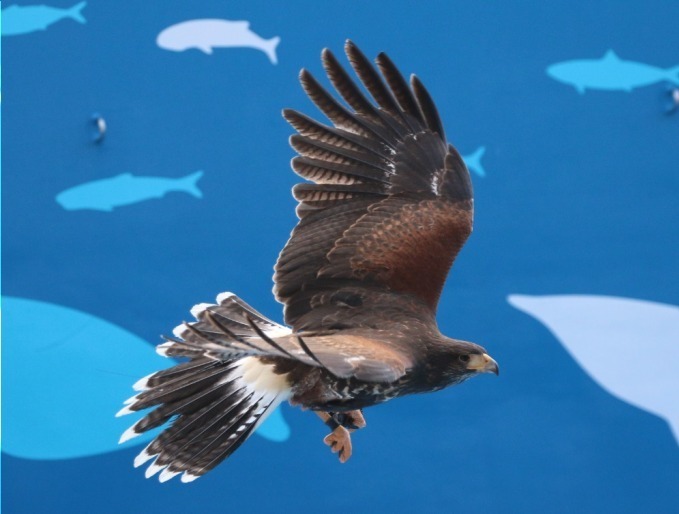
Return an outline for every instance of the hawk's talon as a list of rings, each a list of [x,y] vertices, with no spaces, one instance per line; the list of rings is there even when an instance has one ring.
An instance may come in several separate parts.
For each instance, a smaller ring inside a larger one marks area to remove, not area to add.
[[[333,453],[339,453],[339,459],[342,464],[348,461],[352,454],[352,447],[350,433],[346,428],[339,426],[331,433],[324,438],[324,443],[329,446]]]

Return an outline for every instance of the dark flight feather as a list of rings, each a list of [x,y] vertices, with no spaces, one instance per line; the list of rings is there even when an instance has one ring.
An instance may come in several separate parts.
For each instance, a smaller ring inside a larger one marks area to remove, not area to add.
[[[303,88],[309,97],[335,126],[363,136],[369,136],[370,132],[363,122],[356,118],[333,98],[318,82],[307,70],[303,69],[300,73],[300,82]]]
[[[376,107],[371,103],[366,98],[339,63],[332,52],[325,48],[322,53],[322,62],[327,75],[334,87],[346,102],[353,108],[355,112],[378,119]]]
[[[350,63],[354,70],[377,103],[381,108],[390,113],[396,113],[400,110],[391,92],[385,87],[384,83],[367,58],[352,41],[347,41],[345,45],[345,51]]]
[[[417,119],[418,121],[423,122],[422,115],[418,105],[407,83],[399,71],[388,56],[382,52],[376,57],[376,62],[381,72],[392,91],[402,110],[409,115]]]
[[[365,150],[371,151],[376,155],[380,156],[382,152],[382,148],[374,142],[342,129],[327,126],[299,112],[292,109],[284,109],[282,112],[283,118],[297,130],[299,134],[315,141],[319,141],[330,144],[334,147],[352,149],[356,151]]]
[[[427,127],[438,134],[441,140],[445,141],[445,133],[436,107],[429,93],[417,76],[413,75],[411,77],[411,85]]]
[[[322,62],[331,84],[354,112],[347,110],[305,69],[299,77],[309,97],[335,126],[327,127],[295,111],[285,111],[284,116],[301,135],[291,137],[291,143],[301,156],[292,160],[292,167],[299,175],[314,183],[296,185],[292,193],[300,203],[296,211],[301,219],[279,257],[274,276],[276,297],[285,304],[285,321],[296,329],[323,330],[332,318],[332,307],[322,303],[329,288],[336,289],[348,285],[364,287],[366,296],[381,291],[406,295],[413,302],[421,302],[434,312],[449,268],[472,229],[472,194],[469,174],[458,152],[446,143],[441,120],[428,92],[414,75],[409,85],[385,53],[377,56],[377,70],[350,40],[344,47],[351,67],[374,100],[373,105],[329,50],[322,51]],[[412,309],[405,301],[403,309]]]

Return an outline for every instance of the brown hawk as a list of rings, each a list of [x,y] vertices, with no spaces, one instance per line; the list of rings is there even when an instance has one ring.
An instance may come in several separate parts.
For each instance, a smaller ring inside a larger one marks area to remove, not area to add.
[[[123,434],[121,442],[156,427],[169,424],[135,459],[136,467],[153,459],[146,476],[160,472],[161,482],[180,474],[185,483],[207,473],[238,448],[283,400],[317,412],[333,431],[325,440],[344,462],[352,455],[349,431],[366,426],[360,409],[408,394],[439,390],[485,372],[498,373],[498,366],[481,346],[441,335],[435,320],[436,305],[449,269],[472,230],[473,196],[469,173],[459,153],[447,142],[436,107],[421,82],[413,75],[408,84],[385,53],[376,57],[377,70],[351,41],[344,47],[352,68],[374,101],[368,99],[327,48],[321,55],[326,74],[348,108],[327,92],[306,69],[301,71],[300,82],[309,97],[334,125],[328,126],[290,109],[282,114],[298,133],[289,140],[299,155],[292,160],[292,169],[310,182],[296,185],[293,191],[300,220],[275,265],[275,297],[283,303],[286,328],[271,321],[230,292],[218,295],[216,304],[198,304],[190,311],[196,320],[176,327],[173,337],[157,347],[160,354],[187,361],[139,380],[134,387],[138,392],[118,414],[153,409]]]

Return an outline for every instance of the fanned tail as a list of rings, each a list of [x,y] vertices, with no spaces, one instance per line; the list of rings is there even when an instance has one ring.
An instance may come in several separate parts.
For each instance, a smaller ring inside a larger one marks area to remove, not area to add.
[[[191,360],[141,379],[133,386],[139,393],[126,401],[118,416],[147,409],[154,409],[125,432],[120,439],[121,443],[169,422],[169,426],[146,447],[135,459],[135,468],[153,459],[146,471],[147,478],[159,473],[161,483],[182,473],[181,482],[190,482],[211,470],[237,449],[278,405],[289,397],[290,387],[285,375],[275,374],[272,364],[264,364],[258,356],[249,353],[245,338],[260,338],[257,331],[265,335],[287,330],[264,317],[234,295],[226,293],[218,297],[219,305],[210,306],[219,317],[219,323],[234,339],[234,348],[195,337],[189,337],[185,340],[173,339],[159,346],[159,353],[166,356],[187,357]],[[205,314],[207,303],[192,308],[192,313],[198,318]],[[177,328],[186,331],[186,324]]]

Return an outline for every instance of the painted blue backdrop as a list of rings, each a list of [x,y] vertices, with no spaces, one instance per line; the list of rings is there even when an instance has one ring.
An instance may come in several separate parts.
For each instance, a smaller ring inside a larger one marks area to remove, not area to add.
[[[3,2],[3,337],[3,506],[10,512],[271,512],[278,510],[305,512],[679,512],[679,119],[672,111],[672,88],[679,87],[679,5],[675,2],[431,2],[415,4],[297,1],[104,2],[51,0],[49,4]],[[146,480],[131,464],[141,444],[117,445],[118,436],[131,421],[113,418],[138,378],[168,363],[152,351],[160,336],[189,316],[189,307],[232,290],[272,318],[281,320],[281,309],[270,294],[272,266],[296,221],[290,187],[300,180],[290,171],[289,128],[279,114],[286,106],[318,116],[296,82],[301,66],[321,77],[320,50],[326,45],[338,53],[349,36],[371,57],[384,49],[405,73],[416,72],[436,99],[450,139],[467,159],[476,189],[476,230],[457,261],[438,310],[442,332],[484,344],[501,365],[502,374],[431,395],[402,399],[367,411],[368,428],[354,436],[355,456],[342,466],[320,441],[327,431],[314,416],[285,407],[222,466],[192,484]]]

